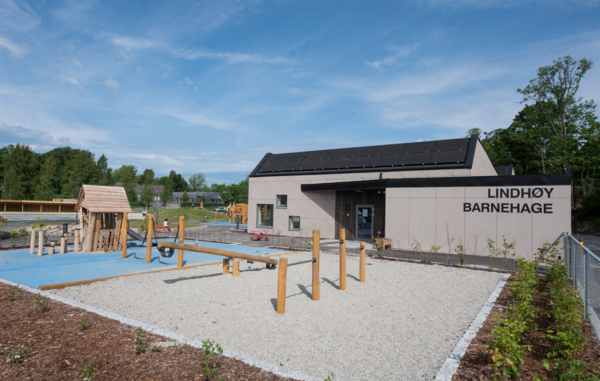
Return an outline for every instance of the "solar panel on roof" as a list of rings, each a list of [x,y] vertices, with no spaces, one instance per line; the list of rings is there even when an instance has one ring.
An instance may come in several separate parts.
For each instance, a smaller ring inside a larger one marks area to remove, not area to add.
[[[368,157],[364,156],[365,157],[358,157],[348,158],[346,161],[346,167],[351,168],[358,168],[370,166],[370,163],[372,159],[372,157]]]
[[[372,161],[370,163],[371,166],[378,167],[386,167],[390,166],[395,165],[398,163],[400,155],[380,155],[382,156],[378,156],[372,157]]]
[[[323,169],[332,169],[345,168],[346,166],[345,161],[346,163],[346,158],[334,158],[336,159],[323,160],[321,165]]]
[[[279,170],[282,171],[290,171],[298,169],[299,166],[301,162],[299,161],[293,161],[289,162],[286,162],[278,164],[280,165]]]
[[[428,152],[426,153],[415,153],[399,155],[400,157],[399,164],[408,165],[414,165],[429,164],[432,153]]]
[[[347,149],[340,149],[330,150],[328,154],[329,159],[339,158],[343,158],[351,156],[352,149],[351,149],[345,148]]]
[[[262,165],[259,171],[260,172],[262,173],[267,172],[279,171],[281,164],[279,163],[269,163],[267,162]]]
[[[380,155],[384,155],[402,153],[404,149],[405,145],[406,144],[395,144],[391,145],[379,146],[376,153]]]
[[[353,156],[357,157],[358,156],[362,156],[375,155],[377,151],[377,147],[359,147],[352,149],[352,150],[350,155]]]
[[[411,153],[417,153],[424,152],[433,151],[435,144],[435,142],[418,142],[414,143],[408,143],[405,145],[404,152]]]
[[[300,170],[308,170],[321,169],[321,161],[319,160],[306,160],[308,161],[304,161],[300,162],[300,166],[297,168]]]
[[[289,161],[302,160],[304,159],[307,153],[308,152],[298,152],[294,153],[290,153],[286,154],[285,159],[285,161]]]
[[[276,154],[269,156],[269,157],[266,162],[269,163],[274,163],[282,161],[284,161],[285,158],[287,154]]]
[[[433,152],[430,161],[433,163],[451,163],[464,162],[467,152],[466,150],[458,151],[451,151]]]
[[[461,139],[455,139],[439,141],[435,142],[434,150],[439,151],[465,150],[468,148],[469,138],[463,138]]]
[[[327,155],[329,151],[330,150],[322,150],[320,151],[316,151],[308,152],[306,157],[305,160],[312,160],[323,159],[328,157]]]

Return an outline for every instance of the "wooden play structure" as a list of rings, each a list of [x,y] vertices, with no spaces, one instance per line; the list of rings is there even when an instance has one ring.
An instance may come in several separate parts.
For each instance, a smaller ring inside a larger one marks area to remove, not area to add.
[[[122,247],[121,236],[125,233],[124,242],[126,242],[126,227],[127,213],[131,213],[131,208],[124,188],[116,186],[83,185],[81,190],[74,210],[79,213],[81,223],[80,227],[83,233],[82,251],[111,251],[118,250]]]
[[[234,222],[238,216],[240,224],[247,224],[248,218],[248,205],[243,203],[238,203],[236,204],[230,204],[227,208],[227,215],[231,217],[231,220],[228,222]]]
[[[312,263],[312,300],[316,301],[320,300],[320,249],[321,245],[339,245],[340,273],[340,279],[339,290],[346,290],[346,241],[345,237],[346,233],[345,229],[340,229],[340,239],[329,242],[320,242],[320,230],[313,230],[312,259],[292,263],[288,263],[288,259],[284,257],[278,260],[265,256],[258,256],[194,245],[181,243],[160,241],[157,246],[162,249],[179,250],[178,267],[180,267],[179,262],[183,263],[183,251],[199,252],[227,257],[223,260],[223,275],[228,275],[230,267],[232,270],[232,275],[235,277],[239,276],[240,270],[239,260],[245,260],[257,262],[266,263],[268,269],[275,269],[277,264],[279,267],[277,297],[277,314],[284,314],[285,310],[287,275],[288,267],[308,263]],[[366,264],[366,243],[361,241],[359,251],[360,255],[359,282],[366,282],[365,270]],[[233,260],[233,265],[228,264]]]

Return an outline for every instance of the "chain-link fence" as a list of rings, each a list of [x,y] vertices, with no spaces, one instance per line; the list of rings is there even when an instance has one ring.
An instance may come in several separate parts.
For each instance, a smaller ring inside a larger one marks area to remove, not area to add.
[[[564,249],[564,257],[567,263],[569,273],[569,277],[573,280],[574,284],[577,289],[584,304],[585,313],[585,317],[589,318],[599,341],[600,338],[600,258],[589,250],[589,249],[568,233],[564,233],[563,237]]]

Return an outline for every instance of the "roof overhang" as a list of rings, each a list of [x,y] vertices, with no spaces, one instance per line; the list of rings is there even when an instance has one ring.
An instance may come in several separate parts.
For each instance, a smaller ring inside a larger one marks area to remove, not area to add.
[[[509,176],[454,177],[426,178],[394,179],[370,180],[345,182],[307,184],[302,184],[300,189],[304,192],[311,191],[357,190],[396,188],[421,188],[444,187],[469,187],[534,186],[550,186],[571,185],[571,174],[560,174],[558,175],[531,175]]]

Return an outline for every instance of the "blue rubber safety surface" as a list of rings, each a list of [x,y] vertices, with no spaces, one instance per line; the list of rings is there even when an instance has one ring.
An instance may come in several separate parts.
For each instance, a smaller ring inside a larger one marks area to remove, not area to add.
[[[43,256],[37,256],[37,246],[34,254],[30,254],[28,249],[24,249],[0,251],[0,278],[36,288],[43,285],[115,276],[145,271],[150,271],[177,266],[177,250],[171,258],[162,258],[156,247],[152,247],[152,255],[150,264],[145,262],[146,254],[146,246],[132,246],[132,244],[142,244],[134,241],[129,243],[127,258],[121,259],[121,251],[115,252],[97,252],[73,253],[73,246],[69,246],[67,254],[60,254],[48,255],[48,248],[44,248]],[[280,252],[279,250],[206,242],[200,242],[199,245],[207,247],[254,255],[270,254]],[[184,256],[184,267],[196,264],[220,261],[225,257],[195,252],[185,251]],[[247,266],[265,266],[261,262]],[[187,239],[187,243],[194,243]]]

